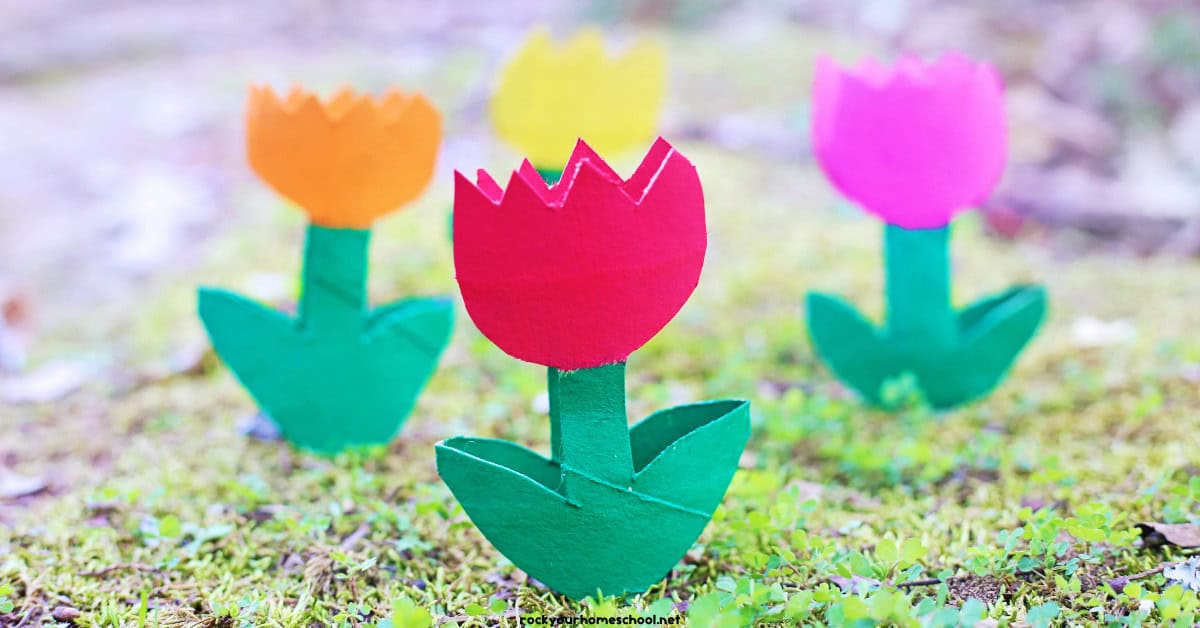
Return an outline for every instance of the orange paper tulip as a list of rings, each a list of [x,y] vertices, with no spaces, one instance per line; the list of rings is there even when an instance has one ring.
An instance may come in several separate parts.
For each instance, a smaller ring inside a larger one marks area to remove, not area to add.
[[[378,100],[345,88],[326,102],[296,86],[283,100],[268,86],[251,86],[247,112],[247,148],[250,165],[276,191],[301,207],[309,216],[312,223],[331,228],[368,228],[375,219],[416,198],[430,181],[441,136],[441,115],[424,96],[391,90]]]

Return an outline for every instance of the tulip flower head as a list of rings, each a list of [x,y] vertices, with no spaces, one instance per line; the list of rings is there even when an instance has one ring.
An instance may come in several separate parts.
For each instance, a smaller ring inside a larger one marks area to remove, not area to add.
[[[367,228],[377,218],[416,198],[430,181],[442,131],[439,112],[421,94],[404,94],[394,89],[377,99],[344,88],[326,102],[296,86],[282,99],[269,87],[252,85],[247,111],[247,146],[250,165],[276,191],[302,208],[314,224],[335,228]]]
[[[661,50],[651,43],[641,42],[619,56],[607,56],[600,32],[588,29],[583,31],[560,47],[555,45],[546,31],[536,31],[504,70],[491,103],[491,118],[498,134],[525,154],[537,169],[561,170],[579,137],[583,139],[602,154],[609,155],[642,146],[655,136],[658,114],[665,96],[665,65]]]
[[[558,184],[548,187],[528,160],[513,174],[504,190],[482,169],[475,184],[456,172],[454,239],[456,275],[468,313],[486,336],[515,358],[565,370],[587,368],[620,362],[655,335],[682,307],[698,283],[706,247],[703,193],[695,167],[681,154],[660,137],[631,178],[623,179],[580,139]]]
[[[889,68],[869,59],[853,69],[838,68],[828,57],[818,60],[813,96],[812,134],[814,150],[821,166],[840,192],[892,225],[910,229],[931,229],[946,226],[956,214],[985,200],[1001,178],[1006,158],[1006,132],[1001,78],[991,65],[970,60],[958,53],[949,53],[928,64],[908,55]]]

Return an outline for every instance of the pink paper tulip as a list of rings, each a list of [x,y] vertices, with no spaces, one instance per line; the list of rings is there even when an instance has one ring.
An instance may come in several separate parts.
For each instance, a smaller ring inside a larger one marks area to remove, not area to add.
[[[824,171],[841,193],[892,225],[908,229],[931,229],[944,227],[959,212],[978,205],[992,192],[1003,172],[1007,147],[1002,81],[992,65],[971,60],[958,53],[947,53],[930,64],[906,55],[889,69],[870,59],[848,71],[824,56],[818,62],[813,91],[812,135],[815,153]]]

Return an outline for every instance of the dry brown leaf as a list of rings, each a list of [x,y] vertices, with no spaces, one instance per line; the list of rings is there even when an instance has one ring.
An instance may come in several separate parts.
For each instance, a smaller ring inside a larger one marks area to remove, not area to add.
[[[9,500],[36,494],[44,490],[46,486],[45,481],[39,478],[22,475],[7,469],[0,468],[0,500]]]
[[[13,404],[28,404],[55,401],[72,393],[83,385],[95,372],[95,367],[82,361],[70,360],[61,360],[49,363],[25,375],[5,379],[0,387],[0,396],[7,402]]]
[[[837,575],[832,575],[827,579],[832,583],[839,587],[843,593],[850,594],[863,594],[875,589],[881,585],[880,581],[876,579],[856,575],[852,575],[848,577]]]
[[[1170,545],[1182,548],[1200,548],[1200,525],[1192,524],[1171,524],[1152,522],[1141,522],[1137,524],[1141,535],[1144,547],[1157,547],[1165,545]]]
[[[821,484],[807,481],[797,480],[788,484],[787,488],[794,488],[797,492],[797,501],[802,503],[811,500],[820,501],[826,488]]]

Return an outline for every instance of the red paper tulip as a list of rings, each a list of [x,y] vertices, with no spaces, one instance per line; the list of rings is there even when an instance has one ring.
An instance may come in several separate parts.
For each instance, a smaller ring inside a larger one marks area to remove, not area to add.
[[[565,370],[588,368],[623,361],[668,323],[688,299],[698,282],[706,249],[706,232],[702,188],[694,165],[660,137],[631,178],[624,180],[582,141],[577,144],[558,183],[549,188],[527,160],[513,173],[505,190],[480,169],[475,185],[457,172],[454,208],[454,248],[456,273],[467,311],[480,330],[505,352],[519,359]]]
[[[957,53],[950,53],[927,65],[914,57],[904,57],[889,69],[869,59],[854,70],[841,69],[826,57],[819,60],[814,84],[812,133],[814,150],[824,171],[843,194],[892,225],[908,229],[930,229],[944,227],[956,213],[980,204],[992,191],[1002,175],[1006,156],[1006,131],[1001,80],[991,65],[975,62]]]

